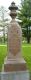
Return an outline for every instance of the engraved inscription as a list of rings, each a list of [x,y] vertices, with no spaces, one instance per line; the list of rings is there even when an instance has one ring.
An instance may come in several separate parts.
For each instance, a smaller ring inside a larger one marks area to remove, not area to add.
[[[13,29],[11,26],[11,31],[10,29],[8,38],[9,44],[9,51],[14,55],[16,55],[20,50],[20,35],[17,29],[15,28],[17,27],[13,27]]]

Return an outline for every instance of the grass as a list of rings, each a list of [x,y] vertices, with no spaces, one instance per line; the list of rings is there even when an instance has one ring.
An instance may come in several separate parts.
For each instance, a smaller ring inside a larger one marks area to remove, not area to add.
[[[1,46],[0,44],[0,70],[1,72],[3,61],[4,63],[4,59],[7,53],[7,46]]]
[[[31,44],[23,44],[22,47],[22,52],[23,56],[27,63],[27,66],[31,72]],[[0,70],[1,72],[3,61],[4,63],[4,58],[6,57],[7,51],[7,46],[5,45],[0,45]]]
[[[26,61],[27,65],[27,66],[31,72],[31,44],[23,44],[22,51],[23,56]]]

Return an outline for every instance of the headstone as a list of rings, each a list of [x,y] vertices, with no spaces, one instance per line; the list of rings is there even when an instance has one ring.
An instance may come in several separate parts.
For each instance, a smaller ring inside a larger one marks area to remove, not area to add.
[[[29,72],[28,72],[25,60],[23,59],[21,50],[22,48],[21,49],[22,45],[21,46],[22,42],[22,33],[21,26],[19,26],[19,25],[16,21],[15,19],[17,14],[16,10],[19,8],[14,4],[16,3],[12,2],[10,8],[9,6],[9,10],[11,10],[10,15],[12,18],[12,19],[8,27],[8,52],[6,60],[4,61],[3,70],[2,68],[3,73],[1,79],[4,80],[29,80]]]

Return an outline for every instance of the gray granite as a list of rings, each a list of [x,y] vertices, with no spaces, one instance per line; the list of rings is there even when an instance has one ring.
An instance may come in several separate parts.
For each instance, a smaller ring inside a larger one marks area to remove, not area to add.
[[[29,80],[29,72],[27,71],[17,71],[15,72],[2,72],[1,75],[1,80]]]
[[[1,80],[1,71],[0,73],[0,80]]]

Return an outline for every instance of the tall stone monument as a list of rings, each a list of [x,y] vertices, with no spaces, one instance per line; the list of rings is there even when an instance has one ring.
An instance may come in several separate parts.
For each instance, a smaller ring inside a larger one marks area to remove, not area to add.
[[[25,60],[22,58],[21,48],[22,38],[22,32],[21,28],[18,23],[17,23],[15,19],[17,14],[16,10],[19,8],[14,4],[16,3],[12,2],[10,8],[9,6],[9,10],[11,10],[10,15],[12,18],[12,19],[8,27],[8,53],[7,57],[6,64],[4,64],[4,71],[12,71],[13,69],[13,71],[26,70],[26,63],[22,62]]]
[[[12,19],[8,27],[8,51],[7,58],[4,63],[4,74],[3,75],[5,76],[2,76],[2,80],[29,80],[29,76],[27,75],[29,75],[27,69],[26,63],[22,56],[21,48],[22,40],[22,33],[21,26],[19,26],[19,25],[16,21],[15,19],[17,15],[16,9],[17,11],[18,7],[14,4],[16,3],[12,2],[10,8],[9,6],[9,10],[11,10],[10,15]]]

